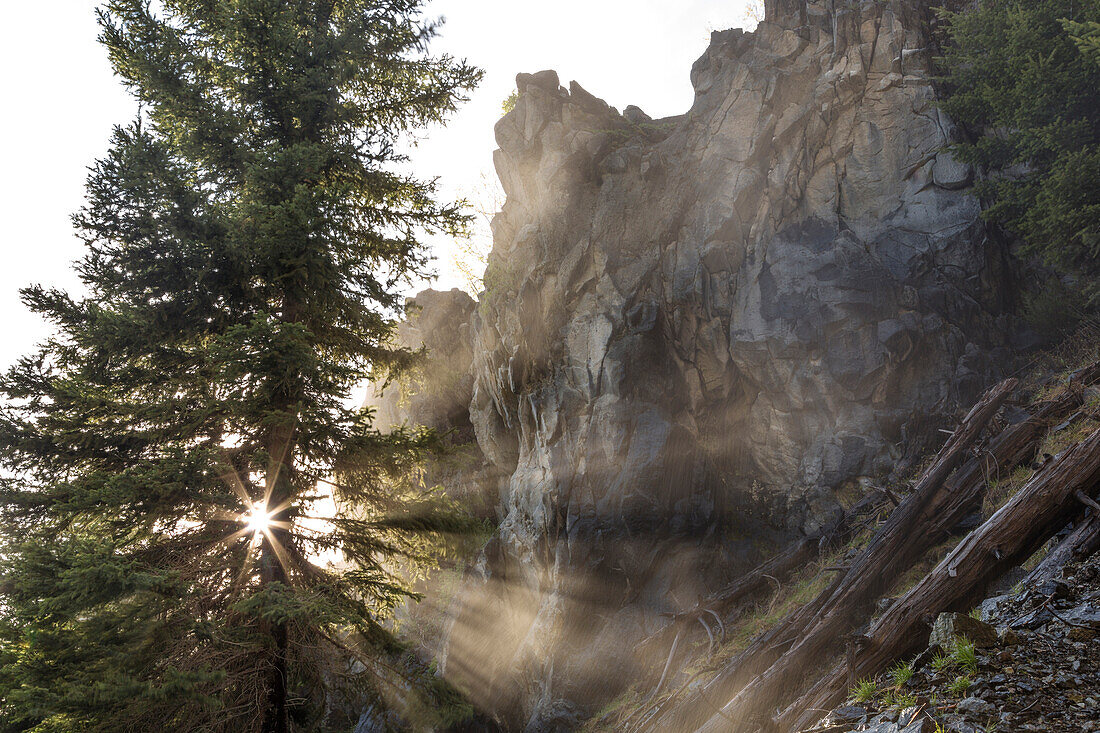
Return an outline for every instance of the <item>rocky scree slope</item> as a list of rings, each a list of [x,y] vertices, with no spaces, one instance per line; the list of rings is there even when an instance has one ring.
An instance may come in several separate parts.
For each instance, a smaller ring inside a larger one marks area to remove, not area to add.
[[[765,20],[755,32],[720,31],[690,72],[696,100],[685,115],[655,121],[633,106],[620,113],[573,82],[564,89],[553,71],[519,75],[517,105],[496,126],[495,166],[508,199],[493,222],[494,244],[478,304],[457,293],[424,293],[412,303],[420,341],[445,330],[430,359],[448,375],[446,390],[423,384],[410,395],[381,397],[384,422],[434,422],[468,431],[492,472],[486,488],[498,498],[499,531],[454,601],[442,670],[509,726],[534,730],[570,729],[654,661],[635,659],[633,644],[785,539],[812,532],[836,518],[836,489],[909,468],[901,443],[917,455],[940,418],[969,403],[1011,358],[1010,276],[1005,260],[980,223],[978,202],[967,191],[973,173],[945,152],[956,131],[934,104],[930,3],[921,0],[851,1],[768,0]]]
[[[934,624],[927,651],[877,678],[864,680],[854,687],[850,703],[832,711],[811,733],[971,733],[1031,731],[1075,733],[1100,730],[1100,555],[1066,565],[1058,578],[986,599],[970,617],[943,613]]]

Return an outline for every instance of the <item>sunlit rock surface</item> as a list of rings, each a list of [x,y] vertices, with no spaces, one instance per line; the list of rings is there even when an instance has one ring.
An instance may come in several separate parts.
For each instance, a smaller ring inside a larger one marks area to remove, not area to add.
[[[497,124],[495,164],[508,200],[493,223],[494,247],[478,308],[451,309],[436,327],[463,337],[449,363],[470,365],[469,419],[480,451],[508,478],[500,497],[500,529],[454,603],[444,672],[514,728],[568,729],[616,694],[622,682],[665,662],[636,656],[633,645],[668,621],[659,614],[685,608],[783,538],[818,528],[836,515],[835,488],[895,471],[904,458],[895,446],[974,398],[1006,358],[1008,270],[980,223],[978,202],[967,191],[973,172],[941,150],[952,140],[953,124],[934,106],[928,4],[917,0],[842,3],[775,0],[757,32],[720,31],[690,73],[696,100],[684,116],[655,121],[633,106],[622,115],[574,83],[563,89],[553,71],[518,76],[518,104]]]
[[[477,305],[470,296],[457,288],[447,292],[427,290],[408,300],[406,307],[406,319],[398,325],[398,344],[414,352],[424,350],[425,356],[411,372],[404,374],[401,383],[395,386],[374,384],[367,402],[375,409],[374,426],[384,430],[405,425],[427,425],[442,431],[454,430],[469,432],[469,407],[474,379],[471,366],[473,357],[471,322]]]

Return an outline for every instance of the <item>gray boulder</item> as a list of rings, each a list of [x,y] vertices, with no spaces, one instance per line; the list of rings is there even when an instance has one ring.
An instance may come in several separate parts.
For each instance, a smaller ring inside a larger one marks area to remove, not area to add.
[[[996,646],[999,642],[998,634],[994,627],[986,623],[963,614],[953,613],[941,613],[934,623],[929,640],[929,646],[935,646],[945,651],[953,651],[956,646],[956,639],[963,636],[979,648],[987,648]]]

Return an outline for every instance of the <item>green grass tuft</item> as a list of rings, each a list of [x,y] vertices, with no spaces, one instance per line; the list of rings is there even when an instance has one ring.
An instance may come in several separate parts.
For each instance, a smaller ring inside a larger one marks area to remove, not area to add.
[[[912,693],[899,693],[894,695],[892,707],[902,710],[909,708],[916,707],[917,703],[917,696]]]
[[[857,702],[867,702],[874,698],[878,691],[878,687],[876,681],[870,677],[859,681],[852,690],[851,694],[851,698]]]
[[[971,674],[976,673],[978,668],[976,653],[976,647],[970,640],[963,636],[956,636],[954,649],[950,655],[954,663]]]
[[[890,675],[893,680],[895,687],[900,688],[907,684],[913,676],[914,670],[910,663],[899,662],[896,666],[891,669]]]
[[[958,697],[962,697],[972,685],[972,681],[969,674],[963,674],[956,677],[948,686],[949,692]]]

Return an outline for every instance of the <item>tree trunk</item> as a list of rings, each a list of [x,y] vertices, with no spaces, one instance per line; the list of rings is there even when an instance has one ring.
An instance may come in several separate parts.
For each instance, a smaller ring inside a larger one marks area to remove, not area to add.
[[[273,623],[261,622],[261,631],[270,637],[273,642],[268,683],[268,702],[262,728],[263,733],[288,733],[287,693],[287,666],[288,632],[285,622]],[[272,537],[264,537],[261,547],[262,579],[264,586],[274,582],[286,582],[286,577],[277,554],[271,545]]]
[[[290,542],[290,524],[292,520],[292,506],[293,488],[291,480],[294,459],[293,428],[280,427],[272,430],[267,448],[270,458],[267,481],[268,485],[265,511],[271,512],[270,525],[265,532],[261,546],[262,580],[264,587],[274,583],[289,585],[286,549]],[[288,733],[288,685],[287,681],[289,634],[286,622],[269,623],[264,631],[272,638],[271,666],[268,684],[268,705],[263,724],[263,733]]]

